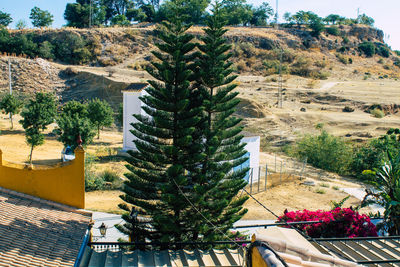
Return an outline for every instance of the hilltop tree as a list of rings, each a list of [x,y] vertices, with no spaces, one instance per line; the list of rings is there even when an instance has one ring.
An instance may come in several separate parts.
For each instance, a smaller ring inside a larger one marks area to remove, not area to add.
[[[54,21],[53,16],[49,11],[43,10],[37,7],[35,7],[31,9],[30,17],[29,17],[32,21],[32,25],[35,27],[39,27],[39,28],[43,27],[47,27],[51,25],[53,22]]]
[[[198,170],[201,182],[196,191],[199,192],[199,205],[206,217],[224,233],[233,227],[233,223],[240,219],[248,210],[241,208],[247,197],[236,198],[237,194],[246,184],[244,178],[249,168],[236,171],[231,171],[246,161],[244,146],[241,142],[241,137],[242,126],[239,126],[240,119],[232,115],[240,101],[237,98],[238,92],[233,92],[237,85],[232,83],[237,76],[232,74],[232,62],[229,61],[231,55],[229,51],[231,47],[223,36],[228,31],[222,28],[226,25],[221,15],[221,6],[218,2],[214,7],[213,14],[208,20],[205,35],[201,37],[202,44],[198,46],[202,53],[197,61],[200,90],[202,103],[204,110],[202,124],[198,129],[201,138],[198,139],[203,147],[203,152],[205,156],[199,165]],[[221,240],[225,237],[219,232],[215,232],[210,227],[202,226],[201,233],[207,241]],[[204,224],[204,221],[199,218],[193,224]]]
[[[250,24],[256,26],[263,26],[267,25],[267,20],[274,14],[274,10],[272,8],[268,3],[264,2],[258,7],[254,8],[253,9],[253,14],[251,19],[250,20]]]
[[[106,11],[105,18],[106,22],[108,22],[112,20],[115,16],[119,16],[119,17],[128,15],[127,14],[128,10],[134,8],[135,4],[132,0],[101,0],[101,5],[105,7],[105,13]]]
[[[34,99],[29,100],[28,104],[26,105],[21,113],[22,118],[23,118],[20,122],[25,130],[26,134],[26,138],[27,142],[31,147],[29,158],[30,163],[32,163],[32,155],[34,147],[44,144],[44,136],[42,131],[46,129],[49,124],[53,123],[55,118],[56,114],[57,107],[54,95],[50,93],[45,93],[39,92],[35,94]]]
[[[14,96],[10,94],[6,94],[8,95],[4,96],[0,103],[0,109],[4,111],[5,113],[10,115],[11,130],[12,128],[13,130],[13,115],[18,114],[20,111],[22,106],[22,102]]]
[[[80,137],[82,141],[82,145],[85,147],[92,142],[95,135],[95,127],[88,117],[88,105],[77,101],[70,101],[63,105],[62,110],[56,120],[59,128],[59,135],[58,140],[64,144],[64,146],[70,146],[74,150],[78,144],[77,143],[78,137]]]
[[[182,3],[182,9],[183,9],[182,13],[183,19],[185,23],[200,24],[204,21],[205,11],[209,4],[211,0],[183,0]],[[170,17],[173,12],[174,0],[166,0],[161,6],[158,12],[158,16],[157,20],[161,21]]]
[[[201,239],[198,223],[193,224],[194,211],[188,199],[197,207],[199,200],[196,193],[199,183],[196,168],[202,158],[201,145],[196,141],[195,129],[199,125],[201,108],[189,101],[191,95],[195,93],[192,87],[194,76],[192,69],[195,45],[193,41],[193,36],[187,33],[189,26],[182,22],[182,11],[184,7],[177,1],[173,1],[171,7],[171,13],[168,21],[164,21],[157,32],[161,42],[154,42],[159,51],[153,51],[153,55],[157,58],[147,70],[154,80],[149,80],[150,86],[145,89],[148,94],[140,98],[145,105],[143,109],[148,115],[132,115],[139,121],[132,124],[131,133],[139,139],[134,141],[137,150],[129,151],[128,166],[129,170],[121,198],[127,203],[119,206],[127,212],[123,215],[125,223],[117,228],[137,241],[148,240],[167,242],[178,242]],[[137,224],[135,217],[128,214],[136,212],[142,218],[149,218],[151,222],[144,224]]]
[[[64,13],[64,17],[67,22],[67,26],[81,28],[85,28],[89,27],[89,25],[93,26],[97,26],[102,25],[105,21],[106,12],[104,6],[102,6],[100,0],[76,0],[77,3],[68,3]]]
[[[224,0],[220,3],[222,4],[221,9],[221,13],[225,19],[228,25],[237,25],[241,24],[245,25],[249,23],[253,15],[252,5],[246,4],[246,0]]]
[[[25,29],[27,28],[27,24],[25,20],[20,19],[20,20],[17,21],[15,26],[16,28],[16,29],[20,30]]]
[[[323,23],[321,18],[316,15],[314,16],[310,16],[309,19],[309,27],[311,30],[311,35],[314,37],[318,38],[320,35],[325,29],[325,27]]]
[[[336,14],[331,14],[327,16],[324,20],[325,21],[328,23],[332,23],[330,24],[335,25],[341,18],[341,16]]]
[[[112,125],[113,121],[113,111],[111,107],[105,100],[96,99],[92,100],[88,103],[88,117],[92,123],[96,126],[98,135],[98,140],[100,137],[100,129],[103,127],[107,127]]]
[[[7,27],[11,22],[12,24],[13,19],[12,19],[10,14],[6,13],[7,12],[0,11],[0,25]]]
[[[375,22],[375,20],[371,17],[370,17],[365,14],[361,14],[357,19],[357,23],[362,24],[368,25],[369,26],[373,26]]]

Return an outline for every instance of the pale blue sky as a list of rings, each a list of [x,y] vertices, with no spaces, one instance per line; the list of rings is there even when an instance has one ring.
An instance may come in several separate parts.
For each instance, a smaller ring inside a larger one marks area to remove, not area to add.
[[[309,0],[279,0],[279,8],[280,18],[286,11],[294,13],[300,10],[312,11],[321,16],[325,16],[333,13],[348,17],[356,18],[357,14],[357,9],[360,8],[360,13],[365,13],[375,19],[375,26],[385,32],[386,36],[385,41],[395,49],[400,50],[400,0]],[[52,27],[60,27],[65,24],[63,17],[66,4],[76,2],[73,0],[0,0],[0,10],[10,13],[14,20],[12,28],[17,20],[24,19],[31,27],[29,16],[31,8],[37,6],[42,9],[48,10],[54,15],[55,21]],[[269,3],[275,8],[276,4],[276,0],[249,0],[247,1],[256,5],[265,1]]]

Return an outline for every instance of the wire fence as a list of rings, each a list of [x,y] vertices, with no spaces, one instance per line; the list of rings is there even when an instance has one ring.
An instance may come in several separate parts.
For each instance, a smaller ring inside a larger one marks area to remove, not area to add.
[[[282,159],[277,160],[275,155],[275,160],[271,163],[264,166],[259,166],[259,169],[250,168],[248,177],[246,177],[248,182],[247,189],[251,194],[256,194],[261,192],[265,192],[269,188],[291,181],[294,179],[301,179],[303,178],[307,163],[307,159],[302,161],[298,161],[293,159],[282,160]]]

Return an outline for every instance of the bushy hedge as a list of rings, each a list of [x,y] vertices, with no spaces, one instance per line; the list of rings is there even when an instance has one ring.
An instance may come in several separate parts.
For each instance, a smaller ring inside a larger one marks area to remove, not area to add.
[[[283,215],[279,217],[278,221],[292,222],[307,221],[323,221],[320,223],[306,225],[306,224],[297,226],[298,229],[305,232],[309,236],[314,238],[325,237],[323,238],[340,237],[347,237],[351,238],[356,237],[362,237],[377,236],[377,230],[375,226],[367,215],[362,215],[350,208],[344,208],[338,207],[330,211],[324,211],[320,210],[314,211],[305,210],[301,211],[293,211],[291,212],[285,211]]]
[[[294,146],[289,152],[291,155],[301,159],[307,159],[307,162],[316,167],[341,174],[346,174],[349,170],[352,160],[352,146],[346,142],[343,138],[337,137],[327,133],[324,129],[318,136],[308,135],[303,136]]]

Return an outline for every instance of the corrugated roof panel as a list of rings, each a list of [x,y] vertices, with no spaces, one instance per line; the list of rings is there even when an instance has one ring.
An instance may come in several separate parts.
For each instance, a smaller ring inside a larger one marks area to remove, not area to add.
[[[107,251],[103,251],[105,252],[100,252],[92,253],[88,266],[91,267],[104,266],[105,261],[106,257]]]
[[[187,266],[199,266],[198,258],[195,253],[194,251],[183,250],[183,251],[185,255],[185,257],[187,261]]]
[[[138,265],[138,251],[136,250],[132,252],[128,252],[122,253],[122,260],[121,267],[137,267]]]
[[[378,244],[382,250],[388,253],[393,257],[391,258],[399,257],[399,251],[389,245],[385,242],[383,242],[380,240],[375,240],[374,243]]]
[[[152,251],[140,251],[138,254],[138,265],[139,267],[143,267],[156,266],[154,260],[154,252]]]
[[[198,250],[200,255],[201,255],[204,265],[205,266],[219,266],[217,265],[216,265],[209,251]]]
[[[222,266],[229,266],[236,265],[236,263],[234,263],[232,264],[228,258],[227,253],[229,253],[229,251],[227,250],[214,250],[215,253],[218,258],[219,261]]]
[[[105,262],[104,266],[107,267],[121,266],[122,258],[122,254],[118,252],[114,252],[108,251]]]
[[[113,266],[117,267],[121,266],[128,267],[151,267],[155,266],[170,267],[179,267],[202,266],[206,267],[225,266],[240,266],[243,260],[241,252],[242,251],[225,249],[223,250],[211,250],[205,251],[196,249],[192,251],[184,250],[143,251],[139,250],[129,251],[121,251],[113,252],[106,250],[107,251],[97,252],[89,247],[85,252],[84,260],[81,263],[80,267],[93,266],[100,267],[107,266],[105,267]],[[86,260],[85,257],[91,257]]]
[[[156,266],[165,267],[170,267],[172,266],[171,263],[168,251],[166,250],[161,250],[163,251],[158,251],[154,252],[154,261]]]

